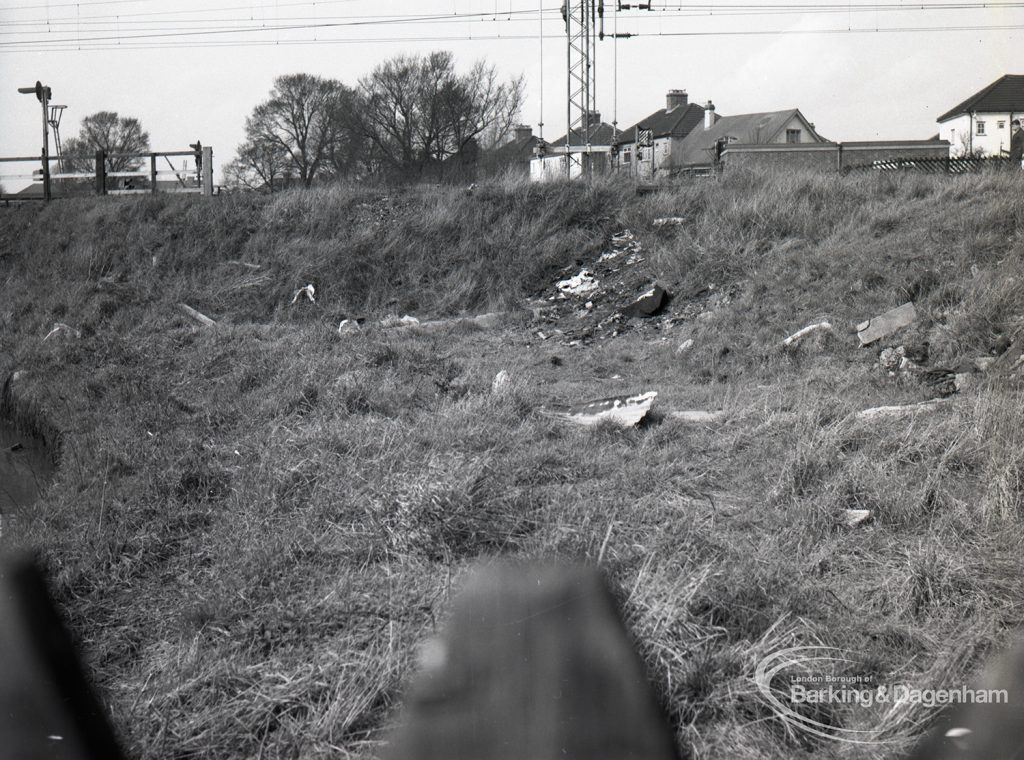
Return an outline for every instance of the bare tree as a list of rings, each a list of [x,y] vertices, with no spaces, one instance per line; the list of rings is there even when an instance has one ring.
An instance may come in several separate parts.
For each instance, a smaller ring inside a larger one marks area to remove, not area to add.
[[[467,74],[460,75],[455,71],[453,55],[449,52],[434,52],[427,56],[399,56],[383,63],[359,83],[360,102],[359,115],[363,135],[372,142],[377,158],[387,167],[422,172],[425,167],[474,150],[482,137],[505,134],[516,119],[523,100],[524,84],[522,77],[506,82],[501,81],[494,66],[478,61]]]
[[[94,157],[97,150],[103,150],[107,157],[105,161],[107,172],[133,171],[141,167],[141,159],[122,156],[125,154],[147,153],[150,149],[148,133],[143,129],[139,120],[133,117],[121,117],[117,112],[101,111],[83,118],[78,135],[64,142],[65,166],[71,171],[90,171],[95,168]]]
[[[240,150],[239,159],[243,159],[243,149],[250,145],[250,158],[255,155],[265,165],[266,157],[285,156],[289,168],[305,186],[310,186],[319,174],[337,172],[344,167],[337,166],[337,146],[349,139],[354,92],[338,81],[307,74],[295,74],[278,77],[268,100],[256,107],[246,123],[247,140]],[[247,160],[252,169],[252,160]]]
[[[229,187],[273,192],[282,186],[284,177],[291,167],[289,154],[277,143],[265,142],[254,142],[248,140],[239,147],[237,157],[223,168],[226,182]]]

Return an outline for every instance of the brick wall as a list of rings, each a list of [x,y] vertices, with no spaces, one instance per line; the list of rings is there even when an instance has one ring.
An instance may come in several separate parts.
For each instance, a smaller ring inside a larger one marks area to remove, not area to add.
[[[726,169],[733,168],[754,168],[796,170],[806,169],[824,171],[834,171],[868,165],[875,161],[921,158],[945,158],[949,153],[949,142],[943,141],[886,141],[835,143],[777,144],[734,144],[727,147],[723,156]]]

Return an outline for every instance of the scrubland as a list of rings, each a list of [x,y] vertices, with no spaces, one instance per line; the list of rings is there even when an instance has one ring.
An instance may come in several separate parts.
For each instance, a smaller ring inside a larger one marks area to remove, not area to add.
[[[12,389],[63,433],[59,474],[42,501],[5,521],[3,551],[39,548],[64,612],[133,758],[375,757],[393,720],[419,644],[442,625],[451,599],[474,563],[498,557],[581,560],[604,568],[685,756],[705,758],[899,757],[935,715],[923,706],[824,707],[817,719],[837,726],[875,729],[879,745],[848,745],[790,731],[776,719],[752,680],[759,659],[786,646],[822,644],[857,654],[850,671],[929,688],[959,685],[990,653],[1016,640],[1024,588],[1024,397],[1013,379],[982,374],[933,412],[895,419],[859,420],[858,409],[928,399],[929,386],[878,369],[880,348],[926,340],[931,368],[998,352],[1024,323],[1024,180],[1010,173],[959,177],[739,174],[675,184],[642,196],[625,183],[532,185],[507,179],[467,189],[337,187],[264,196],[93,198],[0,209],[0,369],[24,372]],[[556,333],[576,317],[539,327],[522,307],[551,296],[564,268],[591,263],[624,228],[638,236],[650,275],[673,293],[669,316],[712,284],[717,295],[698,318],[644,324],[614,337],[571,346]],[[651,390],[660,393],[649,419],[634,429],[576,427],[537,414],[538,406]],[[915,301],[919,321],[892,340],[861,349],[854,325],[907,300]],[[500,327],[380,328],[384,314],[435,317],[507,311]],[[691,425],[666,414],[679,409],[725,410],[723,422]],[[787,349],[781,339],[823,317],[834,327]],[[219,321],[205,329],[175,309],[182,301]],[[849,528],[845,509],[870,509],[870,520]],[[503,369],[512,377],[508,392],[492,393],[492,378]],[[360,331],[338,334],[341,319],[367,317]],[[316,284],[316,304],[291,298],[306,283]],[[42,340],[58,321],[80,331]],[[653,220],[671,215],[682,223],[658,228]]]

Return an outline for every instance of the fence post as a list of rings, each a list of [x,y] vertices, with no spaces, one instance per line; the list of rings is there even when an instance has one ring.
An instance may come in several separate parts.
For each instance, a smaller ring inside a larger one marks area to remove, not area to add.
[[[151,154],[150,159],[150,171],[151,191],[152,195],[157,193],[157,159],[156,154]]]
[[[42,154],[42,170],[43,190],[44,198],[47,202],[51,200],[51,188],[49,164],[49,158],[45,147]]]
[[[213,192],[212,150],[212,147],[202,147],[202,194],[205,196],[212,196]]]
[[[96,185],[96,189],[97,195],[106,195],[106,182],[105,159],[105,152],[101,149],[96,151],[95,165]]]

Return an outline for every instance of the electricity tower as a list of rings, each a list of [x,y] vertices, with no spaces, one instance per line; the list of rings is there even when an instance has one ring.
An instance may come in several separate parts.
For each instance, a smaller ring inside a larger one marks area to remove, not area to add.
[[[598,113],[596,106],[596,43],[604,34],[604,0],[566,0],[562,6],[562,14],[565,21],[567,34],[567,90],[566,174],[572,176],[572,164],[577,164],[583,169],[589,169],[592,136],[596,128],[594,116]]]
[[[597,42],[606,38],[630,38],[633,34],[605,33],[605,0],[564,0],[560,10],[566,26],[567,40],[567,125],[565,152],[565,171],[567,177],[573,177],[573,167],[578,167],[581,174],[590,175],[593,167],[592,157],[594,153],[607,151],[607,146],[601,151],[595,151],[592,142],[599,125],[599,112],[596,105]],[[651,2],[627,4],[615,0],[615,13],[624,10],[652,10]]]

